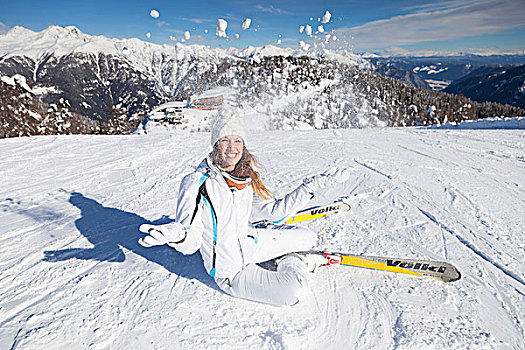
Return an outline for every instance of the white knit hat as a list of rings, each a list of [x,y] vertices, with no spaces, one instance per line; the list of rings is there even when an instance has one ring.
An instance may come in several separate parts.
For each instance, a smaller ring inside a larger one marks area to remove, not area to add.
[[[237,111],[229,106],[223,105],[219,111],[219,115],[217,119],[212,128],[211,137],[211,142],[212,148],[218,140],[225,136],[232,135],[237,135],[241,137],[246,143],[246,137],[245,122],[243,117],[241,117]]]

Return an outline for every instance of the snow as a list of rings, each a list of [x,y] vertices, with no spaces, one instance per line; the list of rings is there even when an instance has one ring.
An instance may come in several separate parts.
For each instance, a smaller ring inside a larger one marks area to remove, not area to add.
[[[525,200],[525,133],[515,125],[523,125],[523,118],[516,118],[512,129],[483,131],[481,122],[468,124],[474,129],[388,128],[273,132],[255,128],[249,133],[248,146],[264,166],[262,180],[279,196],[295,188],[306,175],[319,173],[333,166],[354,168],[354,176],[344,188],[330,189],[315,200],[322,203],[340,194],[349,195],[352,210],[308,224],[318,235],[318,248],[362,254],[450,261],[460,269],[464,278],[450,285],[441,282],[355,268],[333,266],[312,274],[310,298],[300,307],[278,308],[237,299],[221,293],[203,269],[200,255],[183,256],[168,247],[142,248],[137,244],[139,224],[147,222],[165,222],[174,211],[180,181],[209,151],[209,134],[158,128],[143,136],[46,136],[0,140],[0,177],[0,255],[0,348],[34,349],[183,348],[317,349],[329,346],[347,349],[522,349],[525,332],[524,204]],[[506,120],[494,120],[492,126],[505,124]]]
[[[251,47],[241,50],[233,48],[222,49],[217,47],[213,49],[203,45],[183,45],[179,43],[172,45],[160,45],[137,39],[123,39],[109,38],[102,36],[94,36],[80,32],[76,27],[71,26],[67,27],[51,26],[40,32],[36,32],[17,26],[0,36],[0,55],[4,59],[15,56],[26,56],[35,61],[35,73],[44,59],[52,52],[56,57],[66,56],[73,53],[82,53],[98,55],[100,53],[107,55],[123,55],[132,62],[137,69],[146,72],[150,71],[160,55],[168,58],[175,57],[179,60],[190,61],[193,56],[214,60],[218,58],[249,59],[253,57],[274,56],[307,56],[336,60],[342,63],[353,65],[369,65],[362,57],[347,51],[339,52],[320,46],[312,45],[306,50],[302,48],[293,49],[288,47],[278,47],[269,45],[261,47]],[[221,25],[226,36],[225,30],[227,24],[225,20]],[[146,37],[151,39],[151,33],[147,32]],[[170,36],[170,40],[176,40],[175,36]]]
[[[312,28],[311,26],[307,24],[305,27],[305,34],[309,36],[313,35],[312,34]]]
[[[432,65],[432,66],[419,67],[417,66],[413,68],[413,72],[416,73],[424,72],[426,71],[428,75],[437,74],[441,73],[448,70],[448,67],[446,67],[438,69],[438,67]],[[441,65],[441,63],[438,63],[438,65]]]
[[[253,21],[249,18],[247,18],[243,21],[242,25],[242,29],[244,30],[249,29],[251,25],[251,21]]]
[[[151,17],[156,19],[159,18],[160,14],[158,11],[153,9],[153,10],[150,11],[150,15]]]
[[[321,20],[321,23],[326,23],[330,22],[330,20],[332,16],[332,14],[327,10],[323,16]]]
[[[226,20],[222,19],[218,19],[217,21],[216,34],[217,36],[222,37],[227,37],[226,32],[227,26],[228,24]]]
[[[485,129],[515,129],[513,130],[525,129],[525,117],[516,117],[512,118],[485,118],[480,120],[470,121],[465,121],[461,123],[447,123],[440,125],[433,125],[432,128],[437,129],[474,129],[478,130]]]
[[[0,80],[7,84],[12,86],[16,86],[18,85],[20,86],[27,91],[31,93],[34,93],[32,89],[28,86],[26,78],[22,75],[18,74],[16,74],[11,77],[7,76],[2,76],[1,75]]]
[[[184,34],[184,39],[186,40],[190,40],[191,35],[189,31],[185,31]]]

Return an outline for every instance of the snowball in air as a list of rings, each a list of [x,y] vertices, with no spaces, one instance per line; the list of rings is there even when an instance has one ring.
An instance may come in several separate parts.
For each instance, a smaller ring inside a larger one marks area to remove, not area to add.
[[[305,33],[309,36],[313,35],[312,34],[312,27],[310,25],[306,25],[305,29]]]
[[[227,25],[228,25],[227,21],[223,19],[218,19],[217,22],[216,35],[220,37],[227,37],[226,34]]]
[[[245,30],[249,28],[250,28],[251,24],[251,20],[250,18],[246,18],[243,22],[242,25],[242,29]]]
[[[184,39],[186,40],[190,40],[190,38],[191,36],[189,31],[185,31],[184,34]]]
[[[235,35],[236,39],[239,39],[240,37],[240,36],[237,32]]]
[[[323,16],[321,20],[322,23],[328,23],[330,20],[332,15],[331,14],[328,10],[327,10]]]
[[[323,25],[319,25],[318,28],[318,30],[320,33],[324,33],[324,29]]]
[[[299,32],[302,33],[303,33],[305,27],[302,25],[300,26],[299,27]]]
[[[151,17],[157,19],[155,18],[159,18],[160,14],[157,10],[152,10],[151,9],[150,14]]]
[[[299,43],[300,47],[304,50],[308,50],[310,48],[310,44],[306,44],[305,42],[301,41],[299,41]]]
[[[149,31],[147,34],[146,32],[146,37],[149,38],[151,37],[151,33]]]

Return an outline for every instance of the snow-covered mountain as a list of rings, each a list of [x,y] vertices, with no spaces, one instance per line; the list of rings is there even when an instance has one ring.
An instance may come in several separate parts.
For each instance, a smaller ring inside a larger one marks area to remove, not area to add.
[[[462,94],[476,101],[490,101],[514,105],[525,108],[525,65],[513,66],[498,65],[496,66],[486,66],[474,70],[467,75],[455,81],[445,89],[446,92],[458,94]]]
[[[103,122],[90,119],[73,111],[68,101],[61,98],[54,103],[48,104],[40,100],[40,95],[48,91],[41,88],[32,88],[24,76],[16,74],[12,77],[0,76],[0,121],[0,138],[37,135],[74,134],[119,134],[131,132],[132,126],[122,114],[118,114],[118,110],[111,111],[117,115]]]
[[[525,255],[523,244],[525,197],[524,119],[515,119],[509,130],[478,130],[410,128],[383,128],[295,131],[259,131],[249,133],[247,145],[265,167],[262,179],[278,197],[293,189],[308,175],[319,173],[333,166],[353,168],[353,177],[344,187],[327,190],[319,201],[348,194],[352,210],[308,224],[318,235],[317,248],[361,254],[441,260],[453,263],[463,274],[462,280],[451,283],[356,268],[332,266],[311,275],[311,299],[293,308],[279,308],[233,298],[220,291],[203,268],[201,255],[184,256],[167,247],[145,248],[137,244],[139,224],[161,222],[175,210],[180,181],[209,151],[209,133],[155,130],[144,136],[44,136],[0,140],[0,257],[0,349],[20,349],[318,349],[523,349],[525,326]],[[483,127],[507,126],[505,119]],[[466,128],[476,129],[476,122]]]
[[[395,78],[418,87],[430,88],[436,91],[443,91],[451,82],[456,81],[468,75],[475,70],[486,66],[499,65],[507,65],[517,66],[525,64],[525,56],[521,55],[500,55],[486,56],[467,55],[463,56],[437,57],[369,57],[370,62],[374,64],[374,69],[385,76]],[[487,101],[494,101],[489,99],[476,99],[476,101],[482,102]]]
[[[114,39],[84,34],[74,27],[52,26],[40,32],[34,32],[17,26],[0,37],[0,74],[10,77],[20,73],[35,88],[46,92],[40,96],[45,103],[55,103],[61,99],[68,102],[74,111],[95,120],[105,121],[123,113],[133,123],[138,123],[151,108],[169,100],[187,100],[191,96],[216,87],[229,87],[236,91],[235,101],[239,108],[254,110],[271,120],[265,126],[270,129],[293,128],[328,128],[430,124],[491,116],[509,116],[525,114],[522,110],[499,106],[488,108],[464,98],[423,91],[383,77],[371,70],[368,62],[351,53],[330,51],[320,46],[304,45],[297,49],[281,48],[273,46],[251,47],[244,50],[230,49],[213,49],[200,45],[157,45],[134,39]]]

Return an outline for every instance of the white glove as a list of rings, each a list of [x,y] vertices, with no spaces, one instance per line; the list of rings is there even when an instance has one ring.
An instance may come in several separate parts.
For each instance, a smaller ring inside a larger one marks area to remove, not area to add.
[[[344,168],[346,169],[335,170],[335,168],[331,168],[325,172],[321,174],[305,178],[303,182],[306,187],[310,192],[314,192],[319,189],[337,185],[337,184],[346,182],[350,178],[351,174],[351,170]]]
[[[139,239],[138,243],[145,247],[149,247],[167,244],[170,245],[181,243],[186,237],[186,230],[182,224],[175,222],[163,225],[157,225],[143,224],[139,227],[139,231],[147,234],[146,236]]]

